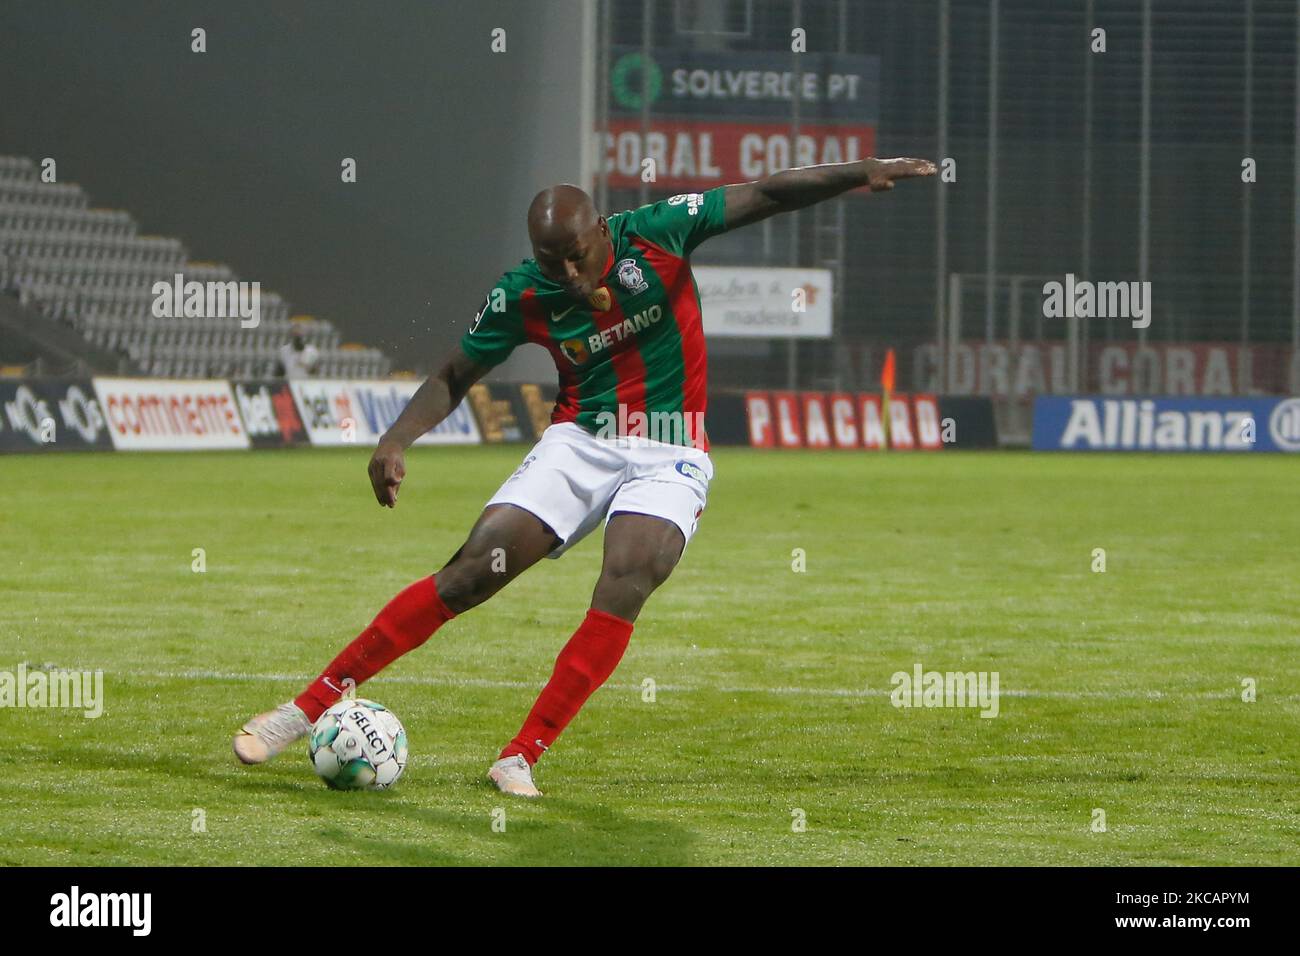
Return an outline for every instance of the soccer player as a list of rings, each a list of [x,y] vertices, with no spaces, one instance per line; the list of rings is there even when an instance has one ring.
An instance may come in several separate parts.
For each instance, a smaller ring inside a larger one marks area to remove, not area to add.
[[[604,218],[583,190],[568,184],[539,192],[528,210],[527,225],[534,256],[503,275],[445,365],[425,382],[379,442],[368,467],[378,504],[394,508],[405,471],[404,452],[417,438],[444,420],[477,381],[524,342],[539,343],[552,354],[561,385],[549,428],[487,504],[463,544],[441,570],[403,589],[297,698],[249,720],[232,743],[241,762],[263,763],[309,732],[313,722],[351,686],[358,685],[425,641],[452,618],[482,603],[543,557],[556,558],[606,520],[603,561],[588,612],[559,654],[552,674],[517,733],[489,769],[488,777],[504,794],[538,797],[531,768],[617,667],[646,598],[668,578],[696,529],[714,471],[702,422],[706,404],[706,358],[699,299],[688,257],[709,237],[864,186],[872,192],[891,190],[898,180],[935,174],[934,164],[920,159],[869,159],[785,170],[760,180],[681,195]]]

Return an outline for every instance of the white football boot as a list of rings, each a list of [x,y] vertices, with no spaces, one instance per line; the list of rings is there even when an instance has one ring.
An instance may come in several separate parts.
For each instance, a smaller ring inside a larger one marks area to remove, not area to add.
[[[291,701],[279,706],[274,710],[255,716],[247,722],[233,740],[233,749],[239,760],[246,764],[259,764],[267,761],[278,754],[295,741],[309,734],[313,726],[303,711]]]
[[[533,782],[531,768],[522,755],[513,755],[498,760],[493,764],[488,773],[489,780],[496,785],[501,792],[511,795],[529,798],[535,798],[543,796]]]

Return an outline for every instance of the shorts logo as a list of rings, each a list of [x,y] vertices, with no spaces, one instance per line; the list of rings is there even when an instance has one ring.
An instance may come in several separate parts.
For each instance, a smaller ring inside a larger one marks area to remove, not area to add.
[[[536,459],[536,455],[529,455],[524,460],[509,480],[512,481],[521,477],[528,468]]]
[[[630,293],[635,294],[648,290],[649,286],[634,259],[630,258],[619,261],[618,266],[618,279]]]
[[[680,460],[675,463],[675,470],[684,476],[695,480],[703,484],[707,485],[707,476],[704,470],[698,466],[686,460]]]
[[[561,343],[561,349],[574,365],[580,365],[587,361],[590,356],[586,343],[583,339],[579,338],[567,339]]]

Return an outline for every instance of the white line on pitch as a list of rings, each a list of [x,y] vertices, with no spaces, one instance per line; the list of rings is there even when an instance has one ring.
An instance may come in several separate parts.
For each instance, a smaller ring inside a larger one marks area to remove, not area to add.
[[[656,691],[695,693],[702,692],[840,697],[853,698],[886,697],[893,693],[891,689],[814,688],[793,686],[763,687],[656,684]],[[1236,690],[1228,690],[1221,693],[1182,693],[1153,690],[1120,692],[1097,690],[1073,691],[1049,691],[1018,689],[1000,691],[1001,696],[1017,698],[1076,699],[1126,699],[1143,700],[1184,699],[1223,700],[1236,699]],[[175,671],[135,670],[117,671],[120,675],[159,679],[181,679],[227,681],[267,681],[305,683],[311,678],[298,674],[251,674],[196,669]],[[404,676],[377,677],[379,682],[425,686],[470,687],[497,689],[541,689],[543,682],[496,680],[471,678]],[[641,684],[610,683],[602,686],[617,690],[641,691]],[[1297,700],[1300,695],[1269,695],[1274,700]]]

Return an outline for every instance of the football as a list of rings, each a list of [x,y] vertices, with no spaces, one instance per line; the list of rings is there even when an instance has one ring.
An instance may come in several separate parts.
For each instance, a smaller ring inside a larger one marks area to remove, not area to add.
[[[408,749],[405,730],[396,716],[382,705],[368,699],[344,699],[327,709],[316,722],[309,737],[308,754],[315,771],[329,787],[342,790],[382,790],[392,786],[402,775],[407,761]]]

